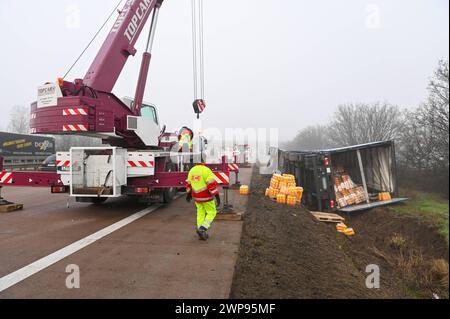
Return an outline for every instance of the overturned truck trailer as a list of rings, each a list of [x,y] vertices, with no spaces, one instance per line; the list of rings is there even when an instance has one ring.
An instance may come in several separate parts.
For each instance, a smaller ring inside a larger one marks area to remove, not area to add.
[[[395,155],[395,141],[378,142],[319,151],[288,151],[278,150],[278,167],[281,172],[296,175],[297,183],[304,188],[304,202],[309,208],[321,211],[333,211],[354,212],[405,201],[407,198],[398,198],[397,169]],[[379,194],[390,194],[384,197]]]

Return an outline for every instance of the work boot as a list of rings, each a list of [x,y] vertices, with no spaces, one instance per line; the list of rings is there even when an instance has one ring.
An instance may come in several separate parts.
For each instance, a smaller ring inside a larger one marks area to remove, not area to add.
[[[207,229],[205,227],[201,226],[198,230],[197,228],[197,233],[199,237],[200,240],[207,241],[209,237],[208,232],[207,234]]]

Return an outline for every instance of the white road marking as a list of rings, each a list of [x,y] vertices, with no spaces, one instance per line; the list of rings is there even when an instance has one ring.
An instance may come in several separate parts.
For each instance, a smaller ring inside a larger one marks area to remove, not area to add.
[[[78,241],[32,263],[10,274],[0,278],[0,292],[1,292],[11,287],[33,275],[56,263],[82,249],[110,234],[147,215],[162,207],[164,205],[158,204],[143,210],[130,216]],[[181,196],[176,196],[177,198]]]

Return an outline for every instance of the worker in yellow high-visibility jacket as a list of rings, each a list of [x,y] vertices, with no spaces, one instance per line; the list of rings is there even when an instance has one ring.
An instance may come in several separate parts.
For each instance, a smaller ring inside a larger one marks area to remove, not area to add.
[[[179,142],[178,145],[178,151],[181,152],[192,152],[193,148],[193,135],[194,135],[192,130],[186,127],[183,127],[180,131],[180,133],[178,137]]]
[[[189,171],[188,178],[186,182],[186,189],[188,193],[186,199],[189,203],[193,198],[197,209],[197,234],[201,240],[206,240],[209,238],[208,231],[217,214],[217,209],[216,207],[220,205],[220,198],[214,173],[208,167],[203,164],[200,164],[195,166]]]

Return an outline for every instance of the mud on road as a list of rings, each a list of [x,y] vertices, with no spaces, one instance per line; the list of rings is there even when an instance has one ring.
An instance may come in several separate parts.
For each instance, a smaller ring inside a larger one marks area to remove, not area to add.
[[[448,298],[448,245],[433,228],[416,220],[395,215],[387,209],[380,209],[345,217],[347,225],[355,229],[357,235],[349,239],[336,231],[334,224],[321,223],[313,219],[308,210],[302,207],[291,207],[278,204],[264,196],[265,189],[269,183],[269,178],[260,176],[255,168],[252,178],[250,199],[245,216],[241,243],[231,291],[231,298],[412,298],[416,297],[431,298],[433,293]],[[381,289],[367,289],[366,284],[366,267],[369,263],[380,266]],[[440,261],[447,267],[447,280],[442,272],[430,270]]]

